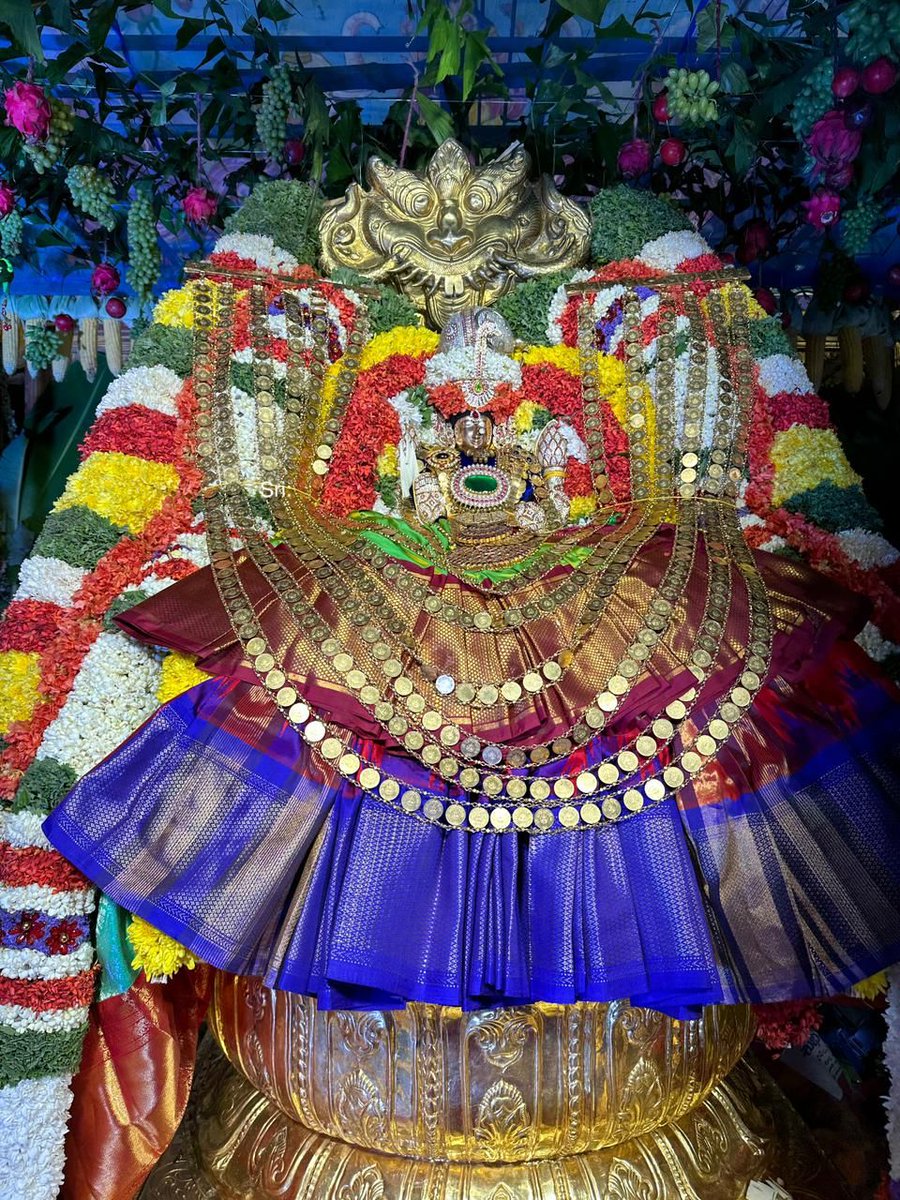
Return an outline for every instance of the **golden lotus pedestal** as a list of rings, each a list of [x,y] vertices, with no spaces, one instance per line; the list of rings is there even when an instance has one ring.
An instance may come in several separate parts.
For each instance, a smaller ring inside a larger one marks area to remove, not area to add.
[[[681,1022],[626,1004],[540,1005],[471,1013],[424,1004],[393,1012],[319,1012],[309,999],[266,990],[254,981],[219,975],[209,1022],[225,1055],[208,1048],[200,1063],[193,1101],[175,1144],[147,1182],[141,1200],[556,1200],[742,1200],[751,1181],[780,1174],[795,1188],[792,1196],[833,1200],[842,1194],[832,1175],[819,1187],[823,1164],[802,1136],[798,1121],[773,1089],[743,1064],[728,1077],[752,1035],[752,1018],[746,1007],[708,1008],[698,1020]]]

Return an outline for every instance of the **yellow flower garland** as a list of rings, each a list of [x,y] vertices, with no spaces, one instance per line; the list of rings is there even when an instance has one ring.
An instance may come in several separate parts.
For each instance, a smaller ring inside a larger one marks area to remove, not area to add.
[[[569,519],[572,521],[576,521],[591,515],[596,511],[597,505],[596,496],[590,495],[588,496],[577,496],[572,498],[570,502]]]
[[[376,470],[379,475],[386,476],[399,476],[398,450],[397,445],[392,443],[387,443],[376,461]]]
[[[423,327],[411,326],[400,326],[391,330],[376,334],[364,347],[360,356],[359,369],[365,370],[394,355],[404,355],[416,358],[432,354],[437,350],[440,339],[436,332]]]
[[[193,311],[194,295],[196,283],[191,281],[179,288],[167,291],[160,298],[153,311],[153,322],[165,326],[191,330],[194,324]],[[215,316],[217,296],[217,285],[211,281],[207,281],[211,294],[213,312]]]
[[[163,982],[182,968],[192,969],[197,966],[197,961],[187,948],[155,928],[140,918],[135,916],[128,925],[127,935],[134,950],[134,957],[131,964],[134,969],[143,971],[148,980]]]
[[[69,479],[62,495],[54,506],[54,512],[82,504],[117,525],[126,527],[131,533],[138,533],[159,510],[166,498],[177,490],[180,480],[174,467],[127,454],[103,451],[92,454]]]
[[[156,693],[158,701],[162,704],[181,694],[197,684],[209,678],[208,674],[197,668],[192,657],[181,652],[173,651],[166,655],[162,662],[161,671]]]
[[[772,501],[776,507],[792,496],[812,489],[825,480],[845,489],[860,482],[860,478],[850,467],[835,431],[796,425],[775,434],[771,452],[771,460],[775,468]]]
[[[15,721],[28,721],[40,699],[39,685],[40,681],[40,657],[39,653],[10,650],[0,652],[0,676],[4,684],[0,699],[0,734],[5,734]]]

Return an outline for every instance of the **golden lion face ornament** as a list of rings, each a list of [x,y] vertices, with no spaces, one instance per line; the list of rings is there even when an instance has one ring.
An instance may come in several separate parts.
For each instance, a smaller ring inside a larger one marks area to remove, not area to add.
[[[517,281],[580,264],[588,254],[590,221],[583,209],[559,194],[549,177],[529,181],[530,158],[520,146],[513,146],[487,165],[474,168],[459,143],[448,139],[435,153],[423,175],[371,158],[366,170],[370,191],[353,183],[343,198],[328,203],[320,225],[323,268],[349,267],[374,280],[389,282],[408,297],[435,328],[441,328],[453,313],[478,305],[490,305]]]

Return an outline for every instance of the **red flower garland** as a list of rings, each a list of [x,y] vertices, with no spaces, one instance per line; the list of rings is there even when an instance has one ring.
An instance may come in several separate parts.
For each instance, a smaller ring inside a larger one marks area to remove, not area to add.
[[[177,454],[177,417],[137,404],[110,410],[102,414],[93,425],[79,448],[82,461],[94,452],[119,452],[159,462],[171,463]]]
[[[7,732],[0,760],[0,798],[13,798],[21,774],[34,758],[46,730],[58,714],[73,685],[86,653],[102,629],[102,619],[111,603],[126,587],[139,585],[144,564],[157,552],[171,544],[178,532],[191,528],[193,523],[192,500],[199,490],[201,474],[189,460],[195,438],[194,425],[196,406],[191,384],[187,381],[178,396],[179,421],[177,436],[179,451],[173,463],[181,480],[178,492],[166,498],[160,510],[136,537],[124,537],[103,556],[76,593],[71,608],[61,609],[53,637],[44,644],[40,665],[39,690],[42,700],[28,721],[14,723]],[[18,603],[9,608],[14,618]]]
[[[57,634],[64,610],[53,602],[26,599],[12,601],[0,626],[0,651],[13,650],[28,653],[43,652],[48,642]]]

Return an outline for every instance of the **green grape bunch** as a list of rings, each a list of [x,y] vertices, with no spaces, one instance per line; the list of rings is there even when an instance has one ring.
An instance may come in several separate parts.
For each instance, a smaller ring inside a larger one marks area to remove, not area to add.
[[[62,340],[60,335],[51,324],[39,324],[28,329],[25,350],[25,359],[32,371],[36,372],[50,367],[60,351]]]
[[[0,220],[0,250],[5,257],[14,258],[18,255],[21,248],[24,231],[24,222],[22,217],[18,212],[14,211]]]
[[[719,88],[719,83],[711,79],[706,70],[688,70],[684,68],[671,68],[668,73],[665,84],[667,90],[669,112],[674,120],[686,126],[694,125],[699,126],[717,121],[718,116],[718,104],[716,98]]]
[[[882,221],[882,209],[873,199],[858,202],[857,206],[844,212],[841,221],[841,242],[846,253],[855,257],[865,252],[874,233]]]
[[[801,141],[807,137],[815,124],[833,105],[832,83],[834,75],[833,61],[829,58],[824,58],[807,74],[789,110],[789,119],[796,136]]]
[[[884,5],[873,4],[870,0],[854,0],[842,13],[842,22],[846,21],[849,32],[846,44],[846,51],[850,60],[861,66],[866,66],[880,57],[900,54],[900,5],[895,2]]]
[[[273,158],[282,158],[287,132],[287,125],[292,102],[292,89],[290,69],[284,64],[279,64],[272,70],[270,78],[263,86],[261,104],[257,114],[257,131],[262,145]]]
[[[127,219],[127,234],[129,258],[128,283],[138,298],[141,309],[150,304],[154,287],[159,278],[161,267],[161,253],[158,241],[156,217],[151,196],[148,190],[139,188],[130,206]]]
[[[74,129],[75,119],[72,110],[63,102],[51,97],[49,101],[52,113],[46,138],[41,142],[26,142],[23,147],[25,153],[31,160],[37,172],[43,174],[57,163],[62,156],[66,141]]]
[[[103,229],[112,231],[116,224],[116,215],[113,208],[115,197],[115,189],[108,176],[95,167],[84,165],[76,165],[69,170],[66,182],[74,203],[88,216],[96,220]]]

